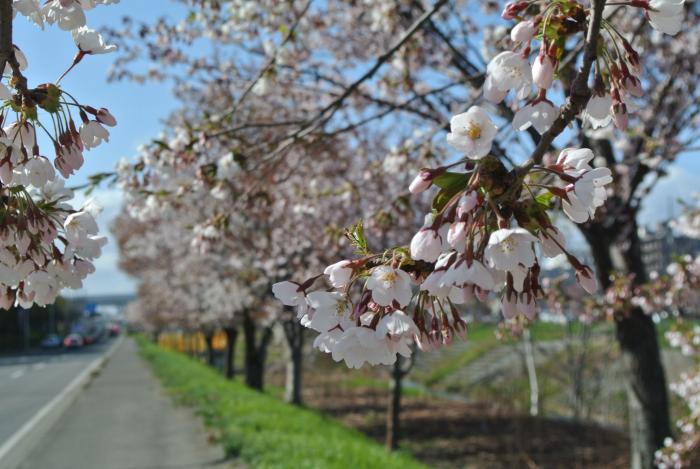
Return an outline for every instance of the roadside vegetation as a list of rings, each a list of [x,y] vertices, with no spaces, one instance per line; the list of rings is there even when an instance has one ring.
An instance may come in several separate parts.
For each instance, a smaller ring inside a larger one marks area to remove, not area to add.
[[[263,393],[251,390],[236,382],[227,380],[213,369],[180,353],[161,348],[142,337],[136,336],[143,357],[147,360],[168,391],[181,402],[194,408],[223,445],[227,454],[233,457],[239,457],[247,466],[259,468],[345,468],[350,467],[375,468],[397,468],[406,469],[424,467],[405,453],[388,453],[379,445],[357,431],[347,428],[318,412],[289,405]]]

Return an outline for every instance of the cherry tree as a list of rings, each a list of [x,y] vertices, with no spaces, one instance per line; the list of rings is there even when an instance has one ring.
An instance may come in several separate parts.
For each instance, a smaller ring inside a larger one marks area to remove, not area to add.
[[[502,11],[498,2],[480,2],[485,12],[476,19],[467,2],[288,2],[191,1],[191,14],[176,24],[163,19],[147,25],[128,20],[118,33],[123,54],[113,72],[114,78],[172,80],[184,102],[197,111],[190,144],[225,141],[256,189],[313,171],[323,155],[313,150],[341,137],[367,163],[386,158],[385,144],[375,150],[365,142],[403,142],[420,130],[420,144],[408,146],[407,156],[433,159],[406,188],[412,192],[437,193],[420,232],[402,239],[376,239],[357,229],[349,233],[360,255],[334,258],[321,267],[289,261],[292,281],[278,282],[273,291],[286,304],[297,308],[303,324],[319,332],[314,345],[351,366],[395,362],[397,353],[408,355],[414,339],[425,351],[446,345],[467,329],[455,305],[491,295],[501,299],[505,320],[518,326],[534,319],[541,294],[539,271],[542,257],[564,253],[584,290],[595,292],[597,283],[608,288],[610,272],[634,273],[635,282],[646,281],[636,230],[638,209],[670,163],[697,140],[698,93],[693,85],[697,70],[697,5],[678,0],[577,2],[567,1],[511,2]],[[654,451],[670,432],[665,380],[653,323],[636,305],[626,303],[616,316],[619,340],[627,367],[634,465],[647,468],[653,464]],[[560,209],[582,232],[591,246],[596,266],[585,266],[571,253],[561,231],[552,221]],[[281,244],[302,244],[316,235],[325,217],[319,209],[317,226],[297,225]],[[216,52],[200,54],[189,46],[204,38]],[[325,281],[316,275],[324,271],[333,292],[312,289]],[[295,220],[291,210],[282,210],[273,223]],[[509,32],[492,13],[514,22]],[[235,207],[245,207],[249,197],[236,197]],[[145,56],[154,63],[144,69],[138,61]],[[202,96],[216,96],[215,106]],[[383,202],[392,207],[400,198]]]
[[[186,133],[202,116],[188,116],[185,120],[178,112],[180,130],[144,148],[135,163],[121,165],[119,180],[127,195],[123,217],[115,225],[125,269],[142,277],[140,270],[163,269],[162,260],[173,256],[178,265],[189,257],[207,256],[209,268],[215,271],[217,263],[227,263],[231,271],[226,274],[237,278],[239,283],[262,282],[265,287],[247,295],[263,302],[272,298],[269,285],[298,271],[320,268],[343,249],[343,227],[359,219],[368,219],[361,229],[380,234],[386,240],[396,238],[414,223],[415,213],[404,201],[387,210],[383,202],[388,198],[399,199],[403,194],[390,194],[390,188],[402,188],[410,182],[405,171],[390,177],[379,177],[388,166],[399,167],[410,161],[405,153],[417,142],[409,140],[387,151],[387,160],[369,165],[354,156],[366,149],[349,146],[343,137],[305,148],[306,152],[313,152],[316,163],[310,171],[295,174],[296,157],[292,155],[276,168],[280,176],[271,176],[269,186],[262,186],[241,169],[247,163],[227,150],[233,145],[243,146],[240,140],[205,139],[194,143]],[[256,344],[253,316],[255,308],[250,303],[236,311],[246,339],[247,369],[254,387],[262,387],[262,365],[271,330],[265,325],[260,344]],[[290,346],[288,381],[289,401],[301,401],[301,328],[293,314],[281,311],[274,315],[280,322]],[[237,291],[228,291],[231,299],[203,295],[210,299],[208,309],[199,308],[199,315],[215,317],[228,314]],[[226,101],[220,87],[212,87],[196,97],[209,111]],[[181,288],[226,290],[226,278],[206,280],[211,284],[198,285],[207,273],[202,271],[195,280],[181,283]],[[274,113],[274,105],[253,100],[249,107],[260,116],[266,108]],[[229,211],[233,200],[246,207],[243,217]],[[381,144],[373,140],[362,145],[376,147]],[[166,267],[170,275],[175,276],[176,266]],[[139,220],[140,228],[134,229],[134,220]],[[299,233],[299,239],[289,239]]]
[[[114,4],[119,0],[49,0],[42,7],[37,0],[1,0],[0,5],[0,67],[3,71],[0,93],[3,105],[0,120],[6,126],[0,130],[0,187],[2,227],[0,231],[0,308],[8,309],[16,305],[27,308],[35,304],[42,306],[53,303],[63,288],[80,289],[83,281],[94,269],[92,262],[100,254],[107,238],[98,235],[98,227],[94,218],[99,209],[93,203],[77,209],[71,204],[74,194],[64,183],[84,164],[83,152],[94,149],[109,139],[108,127],[116,126],[116,120],[107,110],[79,103],[75,97],[79,92],[70,93],[61,86],[61,79],[87,56],[112,52],[117,46],[106,43],[99,33],[87,27],[85,11],[100,5]],[[13,43],[13,20],[18,14],[42,29],[48,25],[71,33],[77,51],[74,60],[55,83],[30,84],[27,75],[31,70],[30,63],[19,46]],[[78,116],[80,125],[73,119]]]

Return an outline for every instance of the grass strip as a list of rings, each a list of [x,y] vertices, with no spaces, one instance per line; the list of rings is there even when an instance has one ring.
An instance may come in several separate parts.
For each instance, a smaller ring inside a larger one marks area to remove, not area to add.
[[[239,458],[251,468],[398,468],[405,469],[425,467],[403,452],[387,453],[383,447],[359,432],[346,427],[331,418],[315,411],[288,405],[268,395],[254,391],[235,381],[229,381],[214,370],[182,354],[159,347],[138,335],[136,339],[141,355],[148,361],[168,392],[174,395],[178,401],[194,408],[196,412],[204,418],[206,425],[217,433],[228,455]]]

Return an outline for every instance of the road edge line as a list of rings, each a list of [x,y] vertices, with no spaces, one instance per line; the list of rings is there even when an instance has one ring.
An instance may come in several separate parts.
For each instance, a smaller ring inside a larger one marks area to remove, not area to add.
[[[120,335],[116,342],[101,356],[92,361],[86,368],[53,398],[38,411],[21,427],[0,446],[0,466],[4,469],[15,469],[20,465],[73,402],[87,384],[91,382],[97,374],[96,372],[109,360],[124,340],[124,335]]]

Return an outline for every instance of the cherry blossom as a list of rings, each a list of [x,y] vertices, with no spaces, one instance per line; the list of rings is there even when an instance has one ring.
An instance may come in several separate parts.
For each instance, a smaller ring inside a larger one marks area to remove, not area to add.
[[[546,100],[543,100],[536,103],[527,105],[517,111],[513,118],[512,124],[513,128],[519,131],[524,131],[533,126],[539,134],[545,133],[551,126],[559,114],[559,110]]]
[[[595,95],[590,99],[584,112],[584,119],[588,121],[594,129],[608,126],[613,118],[611,113],[612,103],[612,98],[608,93],[601,96]]]
[[[80,52],[87,54],[103,54],[112,52],[116,50],[116,45],[109,45],[105,43],[101,35],[96,31],[84,26],[82,26],[72,31],[72,35],[76,45]]]
[[[447,134],[447,142],[456,149],[464,153],[468,158],[475,159],[479,159],[485,156],[491,151],[492,143],[498,129],[493,123],[487,114],[479,107],[473,106],[465,113],[454,116],[450,122],[451,133]]]
[[[329,277],[329,281],[333,287],[340,289],[347,286],[352,276],[352,269],[351,262],[347,260],[343,260],[329,266],[324,270],[324,274]]]
[[[488,245],[485,252],[485,256],[491,266],[501,270],[512,270],[519,264],[529,267],[533,265],[535,261],[535,255],[533,249],[533,243],[537,243],[538,239],[525,229],[519,227],[512,229],[505,228],[498,230],[491,234]]]
[[[656,29],[666,34],[675,35],[680,31],[684,17],[684,6],[685,0],[651,0],[647,9],[650,24]]]
[[[367,282],[367,287],[372,293],[372,300],[381,306],[390,306],[395,302],[402,306],[407,306],[412,297],[411,280],[408,274],[402,270],[386,266],[379,266],[373,270],[371,276]]]
[[[531,68],[529,62],[521,54],[505,51],[492,59],[487,68],[487,82],[491,88],[502,92],[501,99],[491,99],[495,102],[500,102],[509,90],[514,90],[519,99],[524,99],[530,94],[533,80]]]

